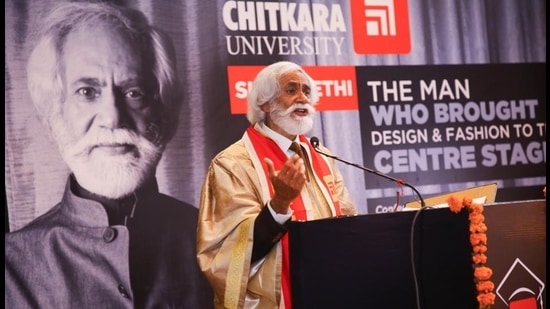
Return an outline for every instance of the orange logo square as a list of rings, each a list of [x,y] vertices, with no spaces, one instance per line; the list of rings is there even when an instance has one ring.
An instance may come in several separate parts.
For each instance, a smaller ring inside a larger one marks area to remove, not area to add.
[[[402,54],[409,53],[411,49],[408,10],[408,4],[407,0],[350,0],[350,6],[352,23],[354,48],[356,53],[361,54]]]

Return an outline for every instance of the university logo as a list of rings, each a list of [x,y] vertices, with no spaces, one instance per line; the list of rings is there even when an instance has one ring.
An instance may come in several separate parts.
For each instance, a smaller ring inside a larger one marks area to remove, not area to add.
[[[542,295],[546,284],[530,269],[517,257],[513,264],[508,270],[502,281],[496,289],[496,293],[503,302],[507,305],[509,309],[540,309],[544,308],[543,299]]]
[[[350,0],[350,7],[352,20],[353,34],[353,40],[355,52],[359,54],[404,54],[409,53],[411,49],[408,10],[408,4],[407,0]]]

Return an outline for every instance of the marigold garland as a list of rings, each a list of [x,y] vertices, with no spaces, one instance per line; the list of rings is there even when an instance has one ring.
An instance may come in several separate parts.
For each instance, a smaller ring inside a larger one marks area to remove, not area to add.
[[[494,283],[489,280],[493,273],[492,269],[486,266],[487,258],[486,254],[487,250],[487,234],[486,236],[487,227],[484,222],[483,205],[476,203],[469,197],[465,197],[461,199],[452,194],[447,201],[450,211],[454,213],[458,213],[465,207],[469,213],[469,220],[470,242],[472,246],[472,260],[474,264],[474,269],[473,274],[475,279],[477,294],[477,300],[479,304],[479,309],[487,309],[494,304],[496,296],[493,292],[494,288]]]

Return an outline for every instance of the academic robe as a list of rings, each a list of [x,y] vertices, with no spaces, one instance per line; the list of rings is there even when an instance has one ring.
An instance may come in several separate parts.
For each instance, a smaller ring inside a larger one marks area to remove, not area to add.
[[[271,196],[270,183],[266,176],[265,167],[262,156],[257,153],[249,135],[245,133],[243,138],[226,148],[213,159],[207,173],[201,192],[197,241],[197,256],[199,264],[213,288],[216,308],[265,308],[274,309],[279,308],[282,300],[281,289],[281,271],[283,254],[281,238],[287,229],[274,222],[266,207]],[[334,196],[337,201],[342,215],[357,214],[356,209],[334,160],[322,157],[330,169]],[[272,247],[263,258],[253,263],[251,259],[254,238],[265,239]],[[307,220],[319,219],[307,204],[305,209]],[[263,229],[254,228],[256,220],[261,222]],[[304,144],[308,143],[307,138],[301,136]],[[306,149],[310,157],[313,155],[311,149]],[[325,147],[321,146],[322,151],[330,153]]]

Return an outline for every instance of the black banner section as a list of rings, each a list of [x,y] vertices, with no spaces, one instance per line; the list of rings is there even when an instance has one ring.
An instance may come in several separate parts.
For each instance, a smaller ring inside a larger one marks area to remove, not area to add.
[[[532,199],[541,197],[546,175],[546,122],[545,63],[509,64],[393,66],[356,67],[364,164],[383,173],[402,179],[418,187],[423,196],[444,193],[446,189],[432,189],[442,184],[461,184],[465,187],[485,182],[499,182],[497,201],[517,200],[518,196],[505,192],[510,188],[524,187],[522,198]],[[371,175],[365,175],[366,190],[381,189],[368,197],[369,208],[379,205],[393,205],[395,201],[395,191],[384,194],[384,189],[394,187],[392,183]]]

